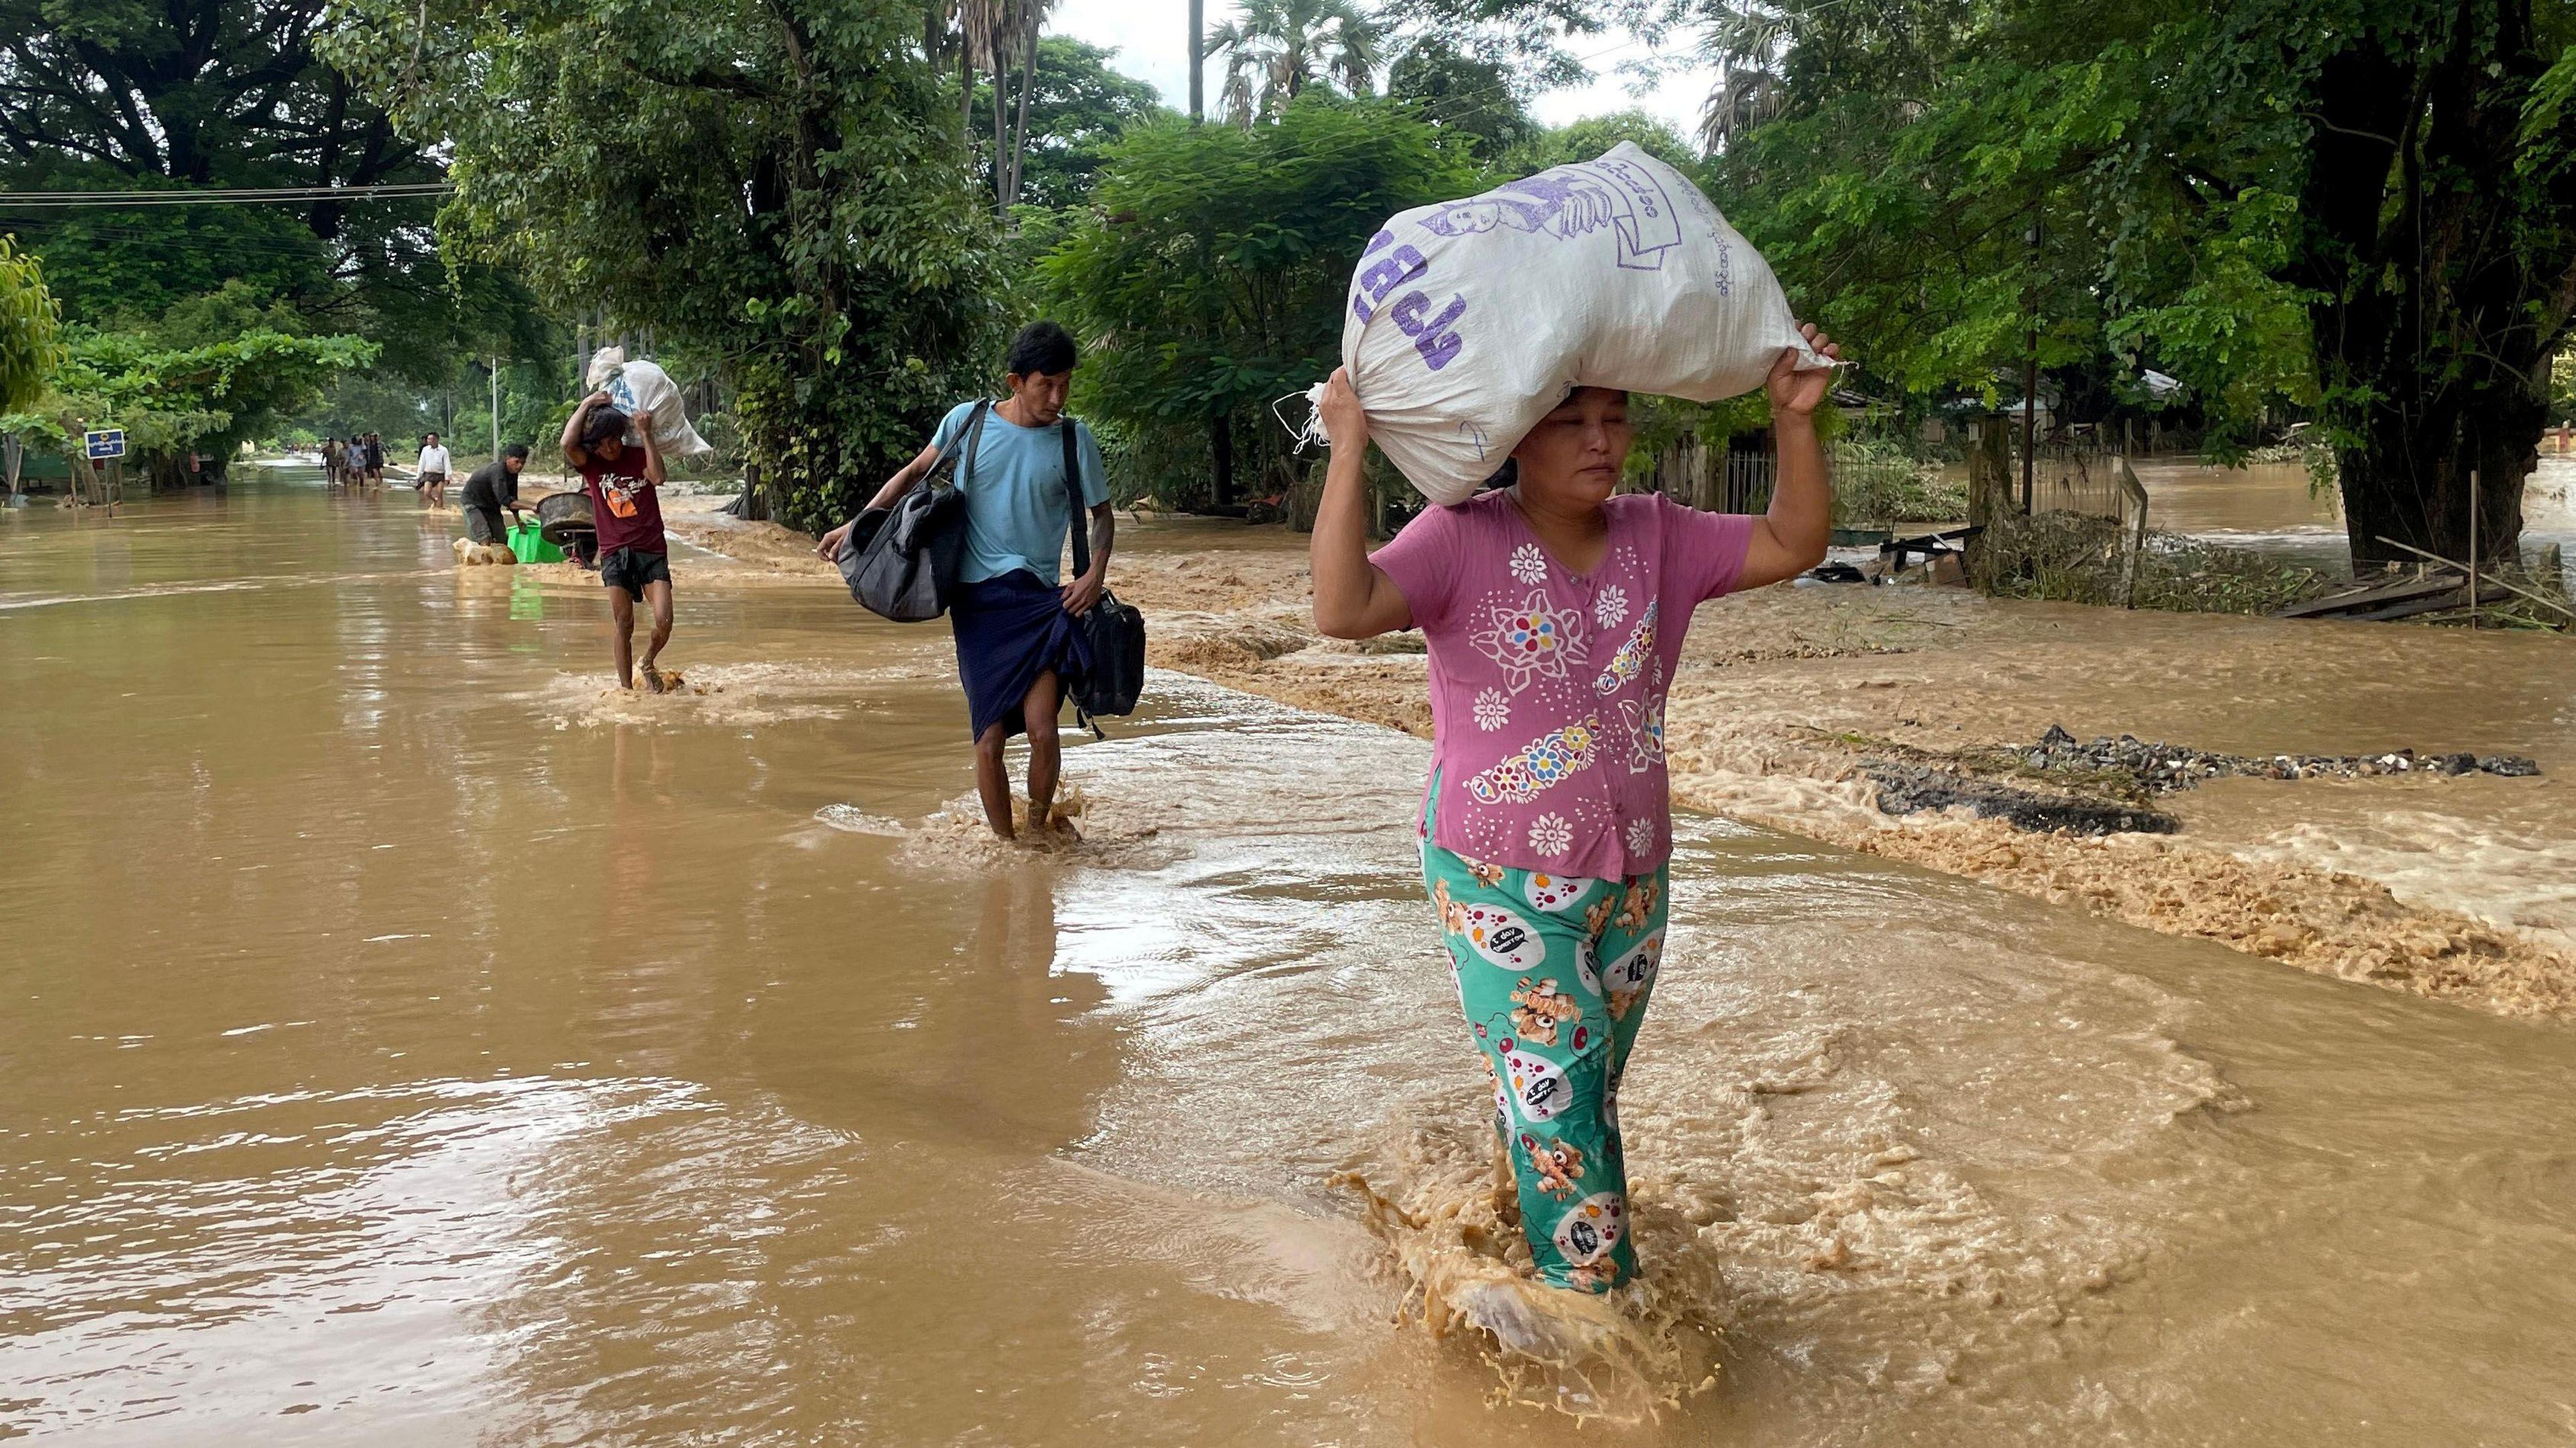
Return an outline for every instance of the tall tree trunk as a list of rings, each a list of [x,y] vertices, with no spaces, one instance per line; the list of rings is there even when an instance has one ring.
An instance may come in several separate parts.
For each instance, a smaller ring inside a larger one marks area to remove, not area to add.
[[[1030,99],[1034,86],[1040,24],[1040,17],[1035,0],[1026,0],[1027,5],[1024,62],[1016,108],[1016,119],[1013,126],[1008,187],[1003,203],[1006,210],[1019,202],[1028,129]]]
[[[2410,545],[2455,561],[2512,559],[2519,545],[2524,484],[2537,463],[2537,439],[2546,421],[2545,397],[2518,403],[2492,398],[2477,407],[2477,417],[2409,417],[2401,407],[2375,407],[2361,446],[2337,449],[2349,543],[2356,561],[2417,562],[2421,559],[2386,540]],[[2478,497],[2474,509],[2469,501],[2473,476]],[[2469,537],[2473,513],[2478,537]]]
[[[2349,543],[2355,562],[2413,560],[2402,544],[2464,561],[2472,550],[2469,476],[2477,476],[2476,550],[2483,558],[2509,557],[2519,541],[2522,490],[2547,419],[2547,363],[2567,333],[2576,280],[2576,172],[2564,167],[2523,175],[2525,155],[2562,156],[2576,137],[2576,111],[2538,139],[2524,137],[2523,105],[2546,65],[2535,41],[2529,0],[2471,2],[2425,12],[2417,27],[2399,35],[2359,30],[2321,65],[2310,88],[2314,128],[2300,208],[2304,227],[2291,279],[2309,288],[2317,372],[2331,399]]]
[[[1005,198],[1009,108],[1008,104],[1010,68],[1005,38],[996,36],[992,68],[993,133],[992,170],[997,217],[1007,216],[1007,203]]]
[[[1977,437],[1967,456],[1969,479],[1967,494],[1968,521],[1972,527],[1987,528],[2020,511],[2014,503],[2010,436],[2014,423],[2006,412],[1990,412],[1981,422]],[[1971,577],[1983,583],[1988,550],[1982,533],[1968,541],[1965,562]]]

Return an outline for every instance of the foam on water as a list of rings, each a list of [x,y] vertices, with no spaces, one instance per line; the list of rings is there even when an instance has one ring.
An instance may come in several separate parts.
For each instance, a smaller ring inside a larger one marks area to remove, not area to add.
[[[1408,1114],[1391,1123],[1335,1182],[1355,1193],[1401,1297],[1398,1318],[1439,1339],[1468,1334],[1497,1374],[1491,1400],[1628,1425],[1648,1421],[1715,1386],[1726,1299],[1719,1258],[1690,1237],[1690,1224],[1665,1192],[1632,1183],[1630,1206],[1641,1236],[1652,1235],[1663,1249],[1652,1271],[1611,1293],[1595,1295],[1557,1288],[1535,1281],[1508,1174],[1490,1132],[1471,1125],[1484,1102],[1470,1098],[1435,1120]]]

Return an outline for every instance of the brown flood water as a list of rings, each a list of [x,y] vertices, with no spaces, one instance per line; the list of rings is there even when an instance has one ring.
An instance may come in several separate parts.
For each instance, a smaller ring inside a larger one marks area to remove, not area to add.
[[[2134,467],[2149,496],[2149,521],[2154,528],[2202,537],[2224,545],[2276,555],[2288,561],[2337,573],[2349,570],[2351,554],[2339,496],[2333,488],[2313,490],[2304,464],[2259,464],[2230,469],[2205,466],[2189,455],[2140,458]],[[2537,567],[2546,548],[2556,543],[2565,555],[2576,555],[2576,457],[2541,456],[2536,472],[2527,480],[2522,505],[2524,524],[2520,550],[2524,564]],[[2576,588],[2576,557],[2564,557],[2569,585]]]
[[[1482,1108],[1403,825],[1426,755],[1418,741],[1158,673],[1147,717],[1067,756],[1093,843],[1055,856],[1002,856],[938,812],[971,784],[943,631],[876,625],[824,590],[726,586],[722,562],[683,552],[674,661],[706,695],[607,701],[599,591],[511,570],[458,571],[407,495],[343,500],[296,474],[75,523],[50,509],[0,514],[0,689],[17,702],[0,781],[12,858],[0,894],[0,1431],[96,1443],[1482,1443],[1571,1430],[1562,1418],[1484,1402],[1498,1378],[1466,1343],[1391,1324],[1402,1288],[1334,1173],[1388,1136],[1463,1140]],[[1687,1444],[2564,1443],[2576,1424],[2576,1033],[2373,991],[1721,819],[1682,829],[1671,951],[1623,1103],[1650,1274],[1724,1284],[1694,1306],[1724,1324],[1717,1386],[1605,1441]],[[1374,1181],[1399,1189],[1411,1155],[1381,1149]]]

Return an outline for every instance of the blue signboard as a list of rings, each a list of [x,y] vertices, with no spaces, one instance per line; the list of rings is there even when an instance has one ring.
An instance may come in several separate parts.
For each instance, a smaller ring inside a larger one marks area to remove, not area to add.
[[[120,458],[126,453],[125,434],[121,429],[89,430],[85,435],[88,459],[95,460]]]

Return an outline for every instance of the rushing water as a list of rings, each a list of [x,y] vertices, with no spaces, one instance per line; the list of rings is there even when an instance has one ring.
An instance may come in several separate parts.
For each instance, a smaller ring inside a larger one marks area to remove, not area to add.
[[[1424,761],[1417,741],[1157,674],[1147,718],[1067,754],[1093,843],[1056,856],[1008,856],[938,811],[971,783],[942,631],[875,624],[826,590],[731,582],[719,560],[683,553],[674,661],[702,694],[611,699],[599,590],[559,571],[459,570],[407,494],[348,500],[290,478],[140,505],[113,522],[37,510],[0,515],[0,688],[15,702],[0,791],[11,858],[0,919],[0,1430],[100,1443],[1485,1443],[1567,1431],[1563,1420],[1485,1403],[1496,1376],[1465,1344],[1391,1324],[1402,1289],[1335,1172],[1473,1132],[1481,1098],[1401,827]],[[1703,818],[1681,831],[1673,946],[1623,1103],[1653,1272],[1722,1274],[1719,1383],[1617,1441],[1689,1443],[2564,1443],[2576,1425],[2576,1035],[2346,985],[1774,834]]]

